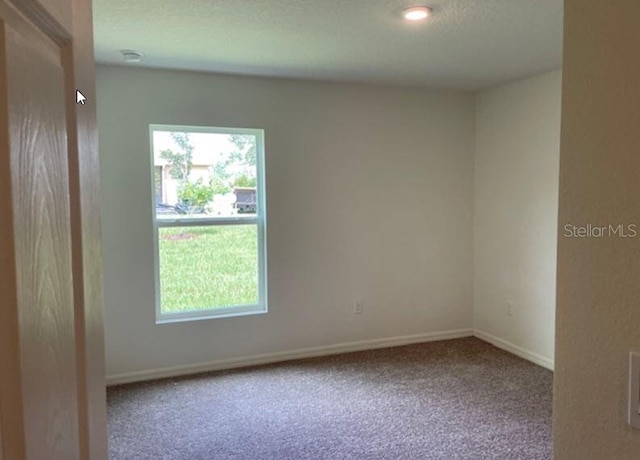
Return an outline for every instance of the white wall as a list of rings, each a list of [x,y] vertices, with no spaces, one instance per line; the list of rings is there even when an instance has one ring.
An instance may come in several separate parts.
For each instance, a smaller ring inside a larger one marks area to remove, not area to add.
[[[552,368],[554,349],[555,319],[555,291],[561,94],[561,72],[555,71],[478,93],[476,109],[476,146],[474,182],[474,324],[479,336],[523,355],[542,365]],[[513,303],[513,316],[507,314],[507,302]]]
[[[303,82],[99,66],[97,77],[99,126],[102,167],[104,268],[107,371],[109,376],[361,340],[472,328],[472,205],[474,133],[474,95],[465,93]],[[265,128],[266,132],[268,231],[269,314],[164,325],[155,325],[151,198],[148,127],[151,123]],[[357,296],[364,299],[364,314],[352,315],[352,303]]]

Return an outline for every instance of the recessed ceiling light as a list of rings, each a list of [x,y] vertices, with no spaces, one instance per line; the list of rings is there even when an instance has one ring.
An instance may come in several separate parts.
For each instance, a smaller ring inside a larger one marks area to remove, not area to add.
[[[426,19],[432,14],[432,9],[426,6],[414,6],[402,10],[402,14],[405,19],[409,21],[421,21]]]
[[[121,53],[125,62],[130,63],[137,63],[141,61],[144,54],[141,52],[133,50],[121,50]]]

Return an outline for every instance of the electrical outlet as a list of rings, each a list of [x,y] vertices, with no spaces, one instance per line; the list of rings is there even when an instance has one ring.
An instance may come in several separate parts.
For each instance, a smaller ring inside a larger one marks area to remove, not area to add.
[[[628,422],[633,428],[640,429],[640,354],[632,352],[631,351],[629,361],[629,395]]]
[[[514,316],[515,310],[515,308],[513,302],[509,301],[508,301],[506,305],[506,314],[509,316]]]
[[[359,299],[354,302],[353,314],[362,314],[363,310],[362,300],[360,299]]]

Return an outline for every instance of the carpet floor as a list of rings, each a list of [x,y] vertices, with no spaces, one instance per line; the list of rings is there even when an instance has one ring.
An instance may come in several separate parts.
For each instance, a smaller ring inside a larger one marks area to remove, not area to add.
[[[473,337],[288,362],[179,378],[112,387],[108,389],[110,460],[195,460],[240,459],[252,460],[347,459],[507,459],[522,460],[551,458],[552,373]]]

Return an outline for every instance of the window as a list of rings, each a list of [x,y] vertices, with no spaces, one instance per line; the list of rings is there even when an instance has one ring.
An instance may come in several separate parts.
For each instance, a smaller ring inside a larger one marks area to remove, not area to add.
[[[264,134],[262,130],[252,129],[151,125],[150,130],[152,164],[156,291],[156,317],[158,322],[166,322],[260,313],[267,312],[266,289],[266,223],[264,181]]]

